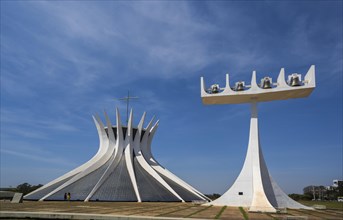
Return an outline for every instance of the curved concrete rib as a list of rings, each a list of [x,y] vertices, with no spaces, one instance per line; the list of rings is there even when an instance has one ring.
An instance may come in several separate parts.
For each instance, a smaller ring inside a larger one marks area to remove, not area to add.
[[[115,136],[113,127],[114,128],[106,112],[104,112],[107,127],[105,127],[98,115],[93,116],[98,132],[100,144],[98,151],[94,157],[85,164],[53,181],[48,184],[44,188],[60,181],[64,180],[64,182],[60,182],[61,185],[52,189],[49,193],[45,193],[40,200],[50,199],[54,199],[58,192],[58,197],[62,196],[61,191],[69,189],[70,185],[76,193],[81,186],[82,198],[86,202],[92,199],[105,183],[107,188],[107,181],[110,176],[115,175],[114,172],[122,159],[125,159],[127,172],[125,174],[125,181],[130,180],[138,202],[142,201],[138,187],[134,162],[139,164],[139,168],[144,170],[145,175],[149,175],[150,179],[156,181],[162,186],[165,193],[168,192],[175,197],[170,197],[171,201],[176,198],[180,201],[184,202],[183,198],[166,182],[171,181],[193,194],[195,198],[199,197],[199,199],[206,200],[207,198],[187,184],[159,164],[153,157],[151,150],[151,145],[152,139],[158,127],[159,121],[153,124],[154,116],[145,129],[143,127],[146,113],[144,112],[138,126],[137,131],[133,132],[133,111],[131,110],[126,132],[124,136],[123,128],[118,109],[116,109],[116,115],[117,123]],[[88,196],[82,187],[85,183],[83,178],[89,175],[95,174],[96,171],[96,176],[91,176],[99,179],[94,179],[86,185]],[[115,201],[118,198],[110,198]],[[121,171],[118,175],[121,175]]]
[[[134,144],[134,149],[135,155],[139,164],[140,164],[143,169],[147,172],[156,180],[162,185],[170,192],[179,199],[183,202],[185,201],[167,184],[158,174],[147,162],[144,158],[141,151],[141,147],[146,147],[148,140],[149,132],[152,126],[152,124],[153,118],[149,123],[144,134],[140,145],[138,144]]]
[[[151,147],[152,140],[157,129],[159,124],[159,119],[150,130],[148,140],[146,145],[142,145],[141,148],[143,155],[148,164],[159,173],[165,176],[171,180],[178,184],[193,194],[201,199],[204,199],[210,201],[210,199],[204,196],[201,196],[201,193],[191,186],[182,180],[174,174],[165,168],[161,165],[159,163],[154,157],[152,154]]]
[[[116,141],[114,133],[112,128],[112,124],[106,112],[104,112],[106,122],[107,126],[107,130],[109,142],[109,146],[110,150],[114,152],[114,156],[115,158],[118,153],[118,146],[116,145],[117,141]]]
[[[130,178],[132,184],[137,198],[138,202],[141,202],[141,198],[139,192],[133,166],[133,143],[132,138],[133,133],[132,130],[133,114],[133,110],[131,109],[130,115],[128,123],[128,129],[126,133],[125,146],[125,151],[124,153],[125,157],[126,165]],[[118,126],[117,129],[119,129]],[[122,129],[121,126],[120,129]],[[137,133],[136,136],[137,138]]]
[[[124,140],[124,138],[123,133],[121,120],[120,115],[118,108],[116,108],[116,115],[117,131],[117,141],[123,142]]]
[[[76,175],[66,182],[42,198],[41,200],[43,200],[56,193],[75,182],[89,174],[96,170],[107,162],[113,153],[114,149],[109,147],[109,140],[106,133],[105,129],[103,125],[100,120],[98,122],[100,126],[99,126],[101,133],[102,140],[101,142],[104,146],[101,148],[106,150],[102,155],[101,153],[102,156],[97,159],[81,172]]]
[[[94,194],[106,180],[108,177],[117,166],[118,165],[123,154],[123,149],[124,149],[123,145],[124,143],[117,140],[115,138],[112,127],[113,127],[111,122],[106,112],[105,111],[105,116],[108,130],[109,144],[110,147],[114,149],[114,154],[110,159],[110,163],[103,175],[102,175],[97,183],[89,194],[85,200],[87,202]],[[118,130],[117,133],[118,135]]]
[[[159,120],[157,120],[149,132],[148,140],[146,145],[142,145],[141,148],[142,153],[144,157],[149,164],[149,165],[153,165],[158,164],[157,160],[154,158],[151,152],[151,145],[152,139],[157,129],[159,124]]]
[[[101,129],[100,131],[100,126],[97,120],[93,115],[92,117],[96,126],[100,142],[99,147],[97,152],[92,158],[82,165],[63,175],[48,183],[36,190],[26,195],[24,198],[36,193],[56,183],[71,177],[79,173],[84,169],[89,166],[97,160],[103,154],[105,150],[104,147],[106,147],[103,143]]]
[[[135,137],[133,141],[133,143],[138,145],[140,142],[142,136],[142,132],[145,119],[146,115],[146,112],[144,112],[139,123],[137,127],[137,131]]]
[[[101,157],[103,156],[106,151],[107,145],[103,143],[103,139],[104,135],[101,130],[102,123],[98,116],[96,114],[95,118],[93,115],[92,117],[96,126],[99,138],[99,147],[97,152],[92,158],[82,165],[65,174],[58,178],[46,184],[42,187],[26,195],[25,197],[27,197],[44,189],[56,183],[76,175],[77,174],[81,172],[85,169],[90,166],[94,163]],[[41,201],[46,195],[39,199]]]

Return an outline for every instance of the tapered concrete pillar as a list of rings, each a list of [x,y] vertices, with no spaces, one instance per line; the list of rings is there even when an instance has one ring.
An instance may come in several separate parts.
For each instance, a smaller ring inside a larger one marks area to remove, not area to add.
[[[253,211],[276,212],[276,210],[271,204],[268,199],[264,190],[263,183],[267,181],[263,179],[262,173],[268,173],[268,169],[260,164],[265,164],[259,142],[258,124],[257,103],[252,103],[251,108],[250,131],[248,148],[245,161],[242,169],[238,177],[230,189],[219,198],[209,203],[210,205],[229,206],[241,206],[250,207],[249,210]]]
[[[207,204],[208,205],[223,206],[239,206],[248,207],[250,212],[275,212],[281,208],[310,209],[312,209],[296,202],[287,196],[272,179],[270,175],[263,156],[262,149],[260,145],[259,135],[257,102],[253,102],[251,105],[251,110],[250,129],[248,149],[243,167],[239,175],[230,189],[219,198]]]
[[[249,142],[245,161],[242,170],[232,186],[219,198],[205,205],[230,206],[237,206],[248,207],[250,212],[275,212],[279,209],[287,208],[300,209],[313,209],[296,202],[288,197],[281,189],[272,178],[268,171],[263,155],[259,139],[258,116],[257,103],[294,98],[303,98],[309,96],[315,87],[315,66],[312,65],[305,76],[305,80],[301,81],[301,74],[293,74],[287,77],[298,82],[291,84],[291,80],[287,84],[285,80],[285,70],[282,68],[277,79],[277,83],[272,83],[271,77],[266,77],[261,80],[261,84],[257,84],[256,75],[256,71],[253,71],[250,85],[245,85],[244,82],[239,82],[241,87],[236,86],[232,88],[229,81],[229,74],[226,75],[226,83],[225,88],[220,88],[218,84],[212,85],[210,89],[206,89],[205,83],[203,78],[201,78],[201,95],[203,103],[207,105],[218,104],[230,104],[251,103],[251,112]],[[267,86],[263,86],[265,82]]]

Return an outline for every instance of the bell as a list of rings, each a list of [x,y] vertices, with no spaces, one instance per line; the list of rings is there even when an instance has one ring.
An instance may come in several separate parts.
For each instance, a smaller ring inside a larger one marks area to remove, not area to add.
[[[261,87],[264,89],[268,89],[272,88],[272,84],[271,79],[270,77],[264,77],[261,81]]]
[[[220,88],[218,84],[214,84],[210,87],[212,88],[210,89],[212,94],[217,93],[219,93]]]
[[[293,74],[290,76],[289,85],[293,87],[296,86],[300,86],[301,84],[301,78],[300,80],[301,75],[297,74]]]
[[[236,82],[235,87],[235,91],[243,91],[244,89],[244,81],[238,81],[240,82]]]

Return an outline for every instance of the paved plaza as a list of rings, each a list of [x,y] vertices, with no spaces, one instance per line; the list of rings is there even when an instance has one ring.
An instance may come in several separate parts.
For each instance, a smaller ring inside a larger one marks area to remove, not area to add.
[[[331,209],[310,211],[306,210],[296,210],[288,209],[287,213],[277,214],[255,213],[250,213],[245,209],[246,216],[245,217],[240,209],[236,207],[227,207],[205,206],[189,203],[152,203],[120,202],[38,202],[24,201],[24,203],[15,204],[8,202],[0,202],[0,218],[5,219],[14,218],[49,219],[177,219],[181,218],[202,219],[338,219],[343,220],[343,210],[329,210]]]

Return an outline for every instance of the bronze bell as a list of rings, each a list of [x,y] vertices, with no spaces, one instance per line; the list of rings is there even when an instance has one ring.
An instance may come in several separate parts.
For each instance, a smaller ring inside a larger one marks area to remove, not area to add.
[[[272,88],[272,82],[270,77],[264,77],[261,81],[261,87],[264,89],[268,89]]]
[[[243,91],[244,89],[244,81],[238,81],[240,82],[236,82],[235,87],[235,91]]]
[[[293,87],[296,86],[300,86],[301,84],[301,80],[299,76],[299,74],[292,74],[290,77],[289,85]]]
[[[218,84],[214,84],[210,87],[212,88],[210,89],[212,94],[217,93],[219,93],[220,88]]]

